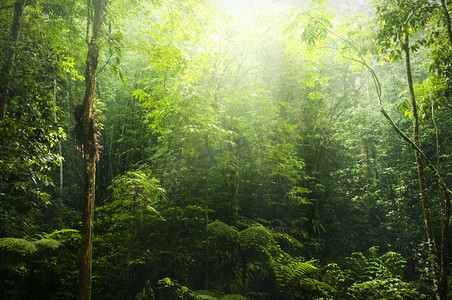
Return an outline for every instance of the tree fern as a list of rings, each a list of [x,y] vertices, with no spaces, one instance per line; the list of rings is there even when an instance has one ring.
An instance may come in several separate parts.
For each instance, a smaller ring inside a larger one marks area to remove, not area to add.
[[[223,239],[228,242],[232,242],[235,243],[238,239],[239,235],[238,231],[234,228],[230,226],[225,223],[219,221],[215,221],[207,225],[207,229],[212,236],[218,238]]]
[[[253,226],[244,230],[239,233],[239,239],[241,247],[246,250],[249,249],[254,248],[258,246],[263,246],[268,245],[272,241],[274,241],[273,237],[270,231],[262,226]]]
[[[45,248],[50,249],[57,249],[61,244],[60,242],[54,239],[43,238],[34,242],[37,247]]]
[[[193,291],[191,294],[192,297],[197,300],[218,300],[220,296],[217,292],[210,290],[196,290],[198,291]]]
[[[231,294],[221,295],[218,293],[214,291],[210,290],[199,290],[191,293],[191,296],[196,300],[247,300],[249,299],[239,294]]]
[[[311,295],[328,296],[330,292],[334,292],[334,288],[329,285],[314,278],[318,270],[311,262],[305,262],[295,261],[288,264],[283,264],[276,261],[273,261],[274,270],[276,283],[279,290],[283,295],[290,295],[296,297],[299,295]]]
[[[209,233],[209,248],[213,249],[212,253],[214,253],[218,264],[217,265],[221,267],[224,267],[228,265],[233,264],[234,256],[236,256],[239,249],[239,235],[238,231],[234,228],[222,222],[218,221],[215,221],[207,225],[207,230]]]
[[[239,294],[227,294],[220,298],[220,300],[247,300],[249,299]]]
[[[28,240],[23,238],[19,238],[8,237],[4,238],[0,238],[0,248],[5,248],[10,251],[15,251],[26,254],[31,254],[37,251],[37,248],[34,242]]]
[[[287,285],[299,285],[303,279],[309,278],[310,275],[318,269],[309,263],[305,262],[295,262],[287,265],[277,264],[275,267],[275,277],[277,282],[280,287],[284,287]]]
[[[288,268],[289,272],[288,273],[291,280],[296,279],[294,280],[299,280],[303,278],[305,278],[317,270],[317,268],[309,263],[305,262],[296,262],[289,265],[288,264]]]
[[[62,245],[57,239],[61,233],[62,234],[69,232],[78,232],[77,230],[69,229],[64,229],[62,230],[57,230],[49,234],[43,233],[42,235],[38,234],[31,237],[27,236],[23,238],[19,238],[11,237],[0,238],[0,248],[5,248],[9,251],[14,251],[22,253],[26,255],[34,253],[41,249],[56,249]]]
[[[277,239],[278,243],[282,245],[282,246],[286,245],[290,245],[291,247],[300,249],[303,248],[303,244],[291,235],[285,233],[275,232],[274,231],[273,235],[276,241]]]

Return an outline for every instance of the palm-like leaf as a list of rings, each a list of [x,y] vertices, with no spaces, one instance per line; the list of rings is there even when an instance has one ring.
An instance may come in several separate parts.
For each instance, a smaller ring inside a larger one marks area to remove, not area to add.
[[[309,277],[317,268],[308,263],[304,262],[296,262],[286,265],[277,264],[275,267],[275,274],[278,284],[282,287],[286,286],[286,284],[293,285],[297,285],[303,280]]]
[[[199,290],[197,291],[193,291],[191,295],[194,299],[199,300],[247,300],[249,299],[239,294],[227,294],[222,296],[217,293],[217,292],[210,290]]]
[[[216,235],[232,239],[236,239],[238,237],[238,233],[237,230],[230,226],[225,223],[219,221],[215,221],[207,225],[207,228],[210,233]]]
[[[0,238],[0,248],[4,247],[11,251],[15,251],[27,254],[31,254],[37,251],[37,248],[34,242],[30,241],[26,239],[20,238],[7,237],[5,238]]]
[[[232,246],[237,245],[239,237],[238,231],[234,228],[222,222],[218,221],[215,221],[207,225],[207,229],[212,238],[215,242],[216,246],[225,245]]]
[[[297,261],[286,265],[283,265],[279,263],[275,263],[274,269],[277,285],[282,293],[301,294],[306,293],[304,292],[312,293],[324,296],[334,291],[334,288],[329,285],[312,277],[318,269],[309,262],[303,262]]]
[[[199,300],[218,300],[220,296],[219,294],[214,291],[210,290],[199,290],[192,292],[191,295],[194,299]]]
[[[5,248],[10,251],[14,251],[19,252],[25,254],[32,254],[36,252],[41,249],[57,249],[61,244],[60,242],[50,237],[54,236],[67,231],[56,231],[50,234],[36,235],[32,238],[28,237],[22,238],[18,238],[10,237],[0,238],[0,248]],[[72,232],[78,232],[75,230],[66,230]]]
[[[239,294],[227,294],[220,298],[220,300],[246,300],[249,299]]]
[[[253,226],[244,230],[239,233],[239,239],[241,247],[246,250],[255,248],[259,246],[268,245],[269,242],[273,241],[273,237],[271,233],[265,228],[261,226]]]
[[[37,247],[51,249],[57,249],[61,244],[60,242],[54,239],[43,238],[34,242],[34,243]]]
[[[289,245],[295,248],[299,248],[299,249],[303,248],[303,244],[291,235],[284,233],[276,232],[278,233],[273,233],[274,238],[278,241],[279,244],[282,244]]]

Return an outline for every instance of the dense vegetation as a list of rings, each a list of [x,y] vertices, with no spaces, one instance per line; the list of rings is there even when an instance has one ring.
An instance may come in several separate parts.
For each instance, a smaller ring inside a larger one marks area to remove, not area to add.
[[[449,0],[255,1],[252,9],[242,1],[174,0],[5,0],[0,3],[0,299],[295,299],[448,299],[452,298],[451,247],[449,228],[452,175],[452,35]],[[228,2],[236,5],[223,12]]]

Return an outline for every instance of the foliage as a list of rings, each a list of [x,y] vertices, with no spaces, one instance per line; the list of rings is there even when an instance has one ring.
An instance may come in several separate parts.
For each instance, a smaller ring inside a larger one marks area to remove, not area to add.
[[[74,296],[73,292],[75,288],[73,280],[76,265],[76,254],[71,252],[78,248],[71,249],[74,245],[74,240],[77,247],[79,242],[79,235],[78,231],[70,229],[64,229],[48,233],[37,234],[21,238],[15,238],[9,237],[0,239],[0,246],[2,253],[3,261],[1,267],[3,276],[0,282],[2,289],[1,296],[10,299],[18,299],[31,297],[33,295],[40,298],[45,297],[47,292],[45,286],[63,290],[47,298],[52,299],[57,299],[61,297]]]
[[[417,299],[421,296],[417,292],[413,290],[412,284],[402,281],[403,272],[406,262],[399,253],[392,252],[388,252],[378,257],[378,247],[373,247],[369,249],[369,254],[367,257],[361,253],[353,253],[350,258],[351,268],[355,273],[356,282],[350,288],[349,292],[351,296],[364,299]]]
[[[192,291],[191,295],[193,299],[200,300],[246,300],[249,299],[239,294],[233,294],[219,295],[215,292],[210,290],[198,290],[193,292]]]
[[[252,14],[230,15],[206,0],[138,1],[110,1],[102,34],[95,96],[98,139],[103,148],[97,164],[95,227],[93,261],[93,298],[100,299],[425,299],[433,295],[417,183],[410,150],[402,144],[379,116],[372,79],[362,67],[362,61],[372,67],[381,82],[384,106],[405,133],[411,129],[401,54],[409,35],[415,92],[421,120],[423,149],[450,181],[450,120],[451,54],[444,11],[433,1],[377,0],[374,8],[359,1],[257,1]],[[38,235],[59,228],[79,228],[83,159],[76,153],[73,138],[64,139],[74,126],[73,112],[84,92],[85,42],[88,9],[85,1],[27,1],[23,26],[10,79],[10,99],[4,124],[0,129],[0,243],[3,253],[0,298],[20,300],[32,292],[36,299],[76,298],[77,266],[79,234],[74,231]],[[0,4],[1,70],[5,65],[14,0]],[[434,222],[444,210],[444,200],[432,175],[426,177]]]

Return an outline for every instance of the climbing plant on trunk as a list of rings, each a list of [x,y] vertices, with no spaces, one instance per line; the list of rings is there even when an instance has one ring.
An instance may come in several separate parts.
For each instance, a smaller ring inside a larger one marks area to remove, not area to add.
[[[79,272],[79,299],[91,299],[92,255],[93,231],[93,217],[95,197],[95,181],[96,163],[99,153],[96,138],[96,134],[94,114],[94,93],[95,89],[99,52],[99,41],[107,3],[107,0],[87,0],[88,15],[86,41],[88,45],[88,50],[86,62],[85,79],[86,88],[82,104],[76,107],[74,113],[76,120],[76,142],[82,152],[84,160],[84,187],[82,213],[82,233]],[[92,39],[88,40],[90,29]]]
[[[422,151],[420,143],[419,111],[414,89],[410,55],[428,42],[424,38],[412,39],[413,33],[420,32],[429,22],[438,7],[436,7],[427,1],[419,0],[414,6],[412,1],[402,0],[382,0],[377,2],[377,17],[381,24],[377,34],[377,40],[380,47],[380,53],[391,61],[399,59],[404,56],[410,107],[411,111],[407,112],[412,117],[413,129],[413,136],[410,140],[393,122],[385,110],[381,108],[383,114],[402,138],[410,144],[415,153],[419,185],[430,256],[435,294],[438,300],[447,299],[448,261],[447,251],[450,216],[450,207],[451,193],[437,170]],[[445,207],[442,224],[440,259],[439,259],[435,242],[435,235],[428,196],[424,168],[424,163],[432,169],[445,195]],[[372,70],[372,74],[378,90],[380,89],[378,80]],[[378,94],[381,103],[381,90]],[[446,8],[443,1],[443,8]],[[448,28],[451,29],[448,21]]]

